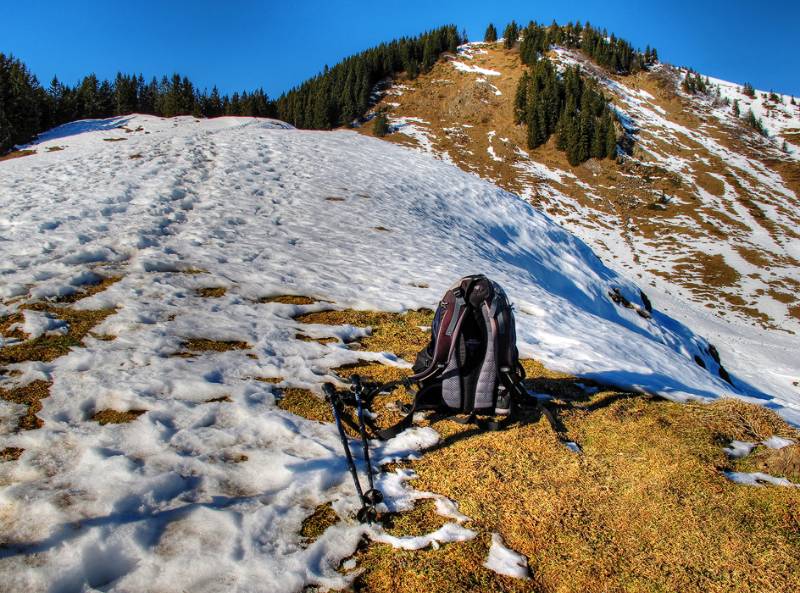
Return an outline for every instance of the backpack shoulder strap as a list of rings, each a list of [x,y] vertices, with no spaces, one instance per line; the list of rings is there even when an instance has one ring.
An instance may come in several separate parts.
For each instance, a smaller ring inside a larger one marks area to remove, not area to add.
[[[465,315],[468,310],[466,296],[471,284],[475,281],[475,277],[466,277],[446,292],[440,306],[443,312],[436,336],[434,336],[434,348],[430,362],[427,368],[409,377],[411,382],[421,382],[436,376],[444,371],[447,363],[451,356]]]

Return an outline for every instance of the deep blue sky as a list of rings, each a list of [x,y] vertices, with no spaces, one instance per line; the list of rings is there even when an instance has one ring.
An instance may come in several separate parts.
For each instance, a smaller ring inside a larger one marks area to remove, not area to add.
[[[678,65],[688,65],[705,74],[740,83],[750,81],[756,88],[800,95],[800,1],[769,2],[688,0],[648,2],[534,0],[493,3],[489,0],[379,2],[331,1],[257,2],[253,0],[136,1],[124,4],[106,0],[30,0],[22,2],[4,2],[0,10],[0,52],[16,54],[46,84],[56,73],[63,82],[73,83],[91,71],[102,78],[111,77],[118,71],[142,73],[147,77],[177,71],[190,77],[200,88],[217,84],[222,92],[262,87],[273,97],[344,57],[381,42],[449,23],[465,28],[471,40],[481,39],[488,21],[500,28],[513,18],[523,25],[532,19],[541,22],[591,21],[643,48],[648,43],[657,47],[662,60]]]

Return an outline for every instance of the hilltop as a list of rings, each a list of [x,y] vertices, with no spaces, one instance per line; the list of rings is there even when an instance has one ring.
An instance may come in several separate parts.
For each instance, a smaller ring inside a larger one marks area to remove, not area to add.
[[[800,108],[791,97],[756,91],[751,98],[736,85],[710,78],[707,93],[687,93],[682,86],[690,71],[661,64],[628,76],[611,74],[578,50],[553,47],[547,57],[560,68],[577,65],[585,76],[597,82],[619,117],[619,143],[630,151],[616,159],[592,159],[573,167],[553,139],[538,148],[528,149],[525,126],[515,123],[515,99],[519,80],[526,69],[517,49],[505,49],[502,43],[475,42],[461,46],[458,53],[447,55],[429,72],[410,81],[402,76],[379,85],[373,113],[386,112],[392,133],[383,139],[418,149],[475,174],[521,196],[585,242],[612,268],[633,278],[670,313],[721,345],[727,359],[734,357],[753,370],[750,379],[798,394],[798,381],[789,354],[800,324],[798,293],[798,197],[800,190],[800,150],[792,143],[800,129]],[[742,115],[751,109],[770,135],[765,138],[732,113],[735,100]],[[782,369],[771,376],[758,376],[767,361],[781,361]],[[372,125],[365,124],[358,131],[372,135]]]

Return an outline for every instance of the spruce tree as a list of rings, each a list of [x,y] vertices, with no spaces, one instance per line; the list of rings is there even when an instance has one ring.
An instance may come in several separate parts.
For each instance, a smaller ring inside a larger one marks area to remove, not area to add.
[[[734,99],[732,107],[732,111],[735,117],[737,118],[740,116],[740,112],[739,101],[738,99]]]
[[[519,28],[515,21],[512,20],[506,27],[504,31],[504,46],[507,50],[513,48],[517,41],[519,37]]]
[[[493,43],[497,41],[497,31],[495,26],[490,22],[485,32],[484,38],[484,42]]]

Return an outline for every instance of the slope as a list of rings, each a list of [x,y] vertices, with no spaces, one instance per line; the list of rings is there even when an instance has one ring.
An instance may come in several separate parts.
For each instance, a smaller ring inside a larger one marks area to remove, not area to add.
[[[797,293],[798,248],[798,149],[789,143],[785,153],[779,141],[764,139],[735,118],[722,99],[739,99],[742,114],[752,107],[778,140],[800,125],[800,108],[784,96],[777,103],[759,91],[753,100],[741,94],[731,84],[718,81],[720,93],[688,95],[679,88],[687,72],[664,64],[632,76],[611,76],[577,51],[554,47],[548,56],[560,67],[576,65],[600,83],[627,128],[626,134],[633,142],[633,154],[618,161],[592,160],[572,168],[553,140],[534,150],[527,150],[525,128],[514,123],[514,95],[523,69],[517,50],[504,50],[501,44],[468,43],[416,80],[385,81],[377,91],[375,110],[387,110],[394,132],[384,139],[418,148],[519,194],[583,240],[612,268],[636,278],[665,310],[719,344],[724,359],[737,365],[749,380],[767,390],[800,394],[792,352],[800,322]],[[774,374],[760,372],[765,365],[775,369]],[[359,130],[370,135],[370,125]]]
[[[359,351],[347,345],[369,332],[345,323],[330,329],[301,325],[294,317],[333,307],[393,311],[430,307],[455,277],[483,270],[504,285],[517,308],[520,346],[523,355],[600,382],[681,401],[736,397],[765,404],[798,423],[798,400],[752,387],[732,369],[733,386],[720,378],[720,366],[708,342],[657,309],[643,317],[644,300],[636,285],[609,269],[581,242],[517,196],[425,155],[349,132],[303,132],[271,120],[224,118],[206,121],[135,116],[120,119],[77,122],[52,131],[29,149],[36,153],[2,163],[3,184],[0,188],[2,250],[3,394],[45,385],[38,398],[40,427],[20,432],[12,421],[28,413],[25,401],[3,397],[3,448],[16,462],[0,465],[3,545],[0,566],[10,590],[173,590],[179,588],[299,590],[306,585],[341,586],[348,581],[334,568],[354,551],[362,536],[392,542],[382,530],[340,522],[307,547],[299,536],[302,522],[319,505],[330,502],[342,517],[354,509],[334,428],[295,416],[275,404],[282,390],[306,388],[318,394],[322,381],[338,380],[332,369],[365,360],[405,369],[409,364],[390,352]],[[421,426],[382,446],[375,455],[383,462],[405,458],[438,441],[436,431]],[[404,486],[407,474],[384,473],[381,485],[390,495],[388,510],[407,509],[413,493]],[[466,539],[470,531],[454,523],[437,535],[441,541]],[[103,311],[76,335],[77,315]],[[616,289],[632,307],[620,306],[608,295]],[[299,330],[311,338],[335,337],[325,343],[296,337]]]

